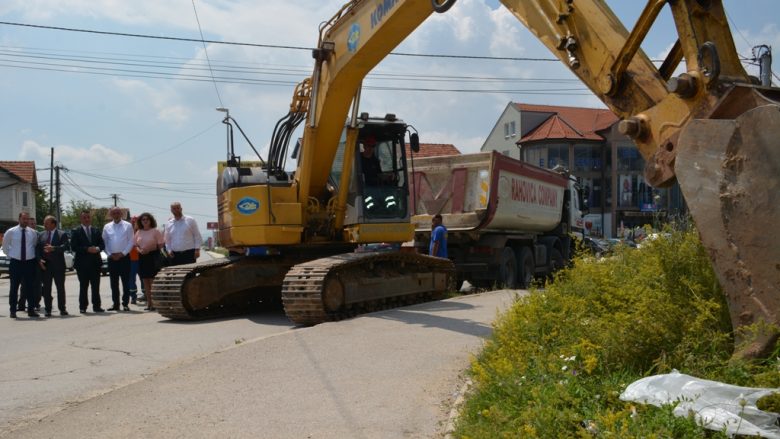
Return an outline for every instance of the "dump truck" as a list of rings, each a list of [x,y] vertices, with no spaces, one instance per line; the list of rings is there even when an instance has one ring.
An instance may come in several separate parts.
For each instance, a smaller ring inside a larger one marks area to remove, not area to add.
[[[431,233],[431,221],[434,215],[441,214],[447,233],[447,255],[455,264],[459,288],[465,280],[473,285],[481,287],[501,286],[511,288],[527,288],[535,277],[549,275],[568,264],[573,252],[573,240],[571,234],[582,215],[582,202],[575,179],[564,170],[547,170],[495,152],[419,158],[410,160],[412,169],[410,195],[415,233],[414,246],[418,253],[427,254]]]

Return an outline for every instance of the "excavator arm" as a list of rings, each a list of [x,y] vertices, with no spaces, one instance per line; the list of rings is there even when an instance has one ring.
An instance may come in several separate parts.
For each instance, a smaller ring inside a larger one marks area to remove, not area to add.
[[[521,21],[597,95],[621,120],[619,130],[634,140],[646,161],[645,178],[654,186],[667,186],[678,181],[726,296],[739,348],[735,355],[749,357],[766,355],[776,344],[780,322],[780,245],[774,234],[780,224],[780,110],[778,89],[759,86],[743,69],[733,42],[721,0],[649,0],[633,29],[629,33],[602,0],[500,0]],[[666,5],[671,9],[678,37],[671,51],[660,67],[656,67],[639,47],[659,14]],[[755,324],[760,328],[756,336],[746,337],[739,328]],[[684,59],[684,72],[676,77],[672,76]]]

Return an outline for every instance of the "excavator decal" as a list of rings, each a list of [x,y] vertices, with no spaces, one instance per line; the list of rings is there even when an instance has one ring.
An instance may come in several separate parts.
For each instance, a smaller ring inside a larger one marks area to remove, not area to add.
[[[360,38],[360,25],[357,23],[353,23],[351,27],[348,35],[347,44],[348,49],[350,52],[354,52],[357,50]]]

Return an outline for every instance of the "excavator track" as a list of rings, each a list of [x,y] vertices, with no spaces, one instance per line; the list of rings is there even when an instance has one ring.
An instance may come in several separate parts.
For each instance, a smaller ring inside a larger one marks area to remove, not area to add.
[[[287,274],[282,285],[282,300],[285,311],[290,320],[299,325],[310,325],[347,318],[357,314],[413,304],[442,298],[448,290],[453,290],[456,276],[454,266],[450,260],[411,253],[399,252],[379,252],[375,253],[349,253],[319,259],[295,265]]]
[[[159,314],[170,319],[181,320],[194,320],[214,317],[225,314],[225,310],[218,306],[197,310],[193,309],[188,303],[185,286],[185,282],[201,273],[214,268],[228,265],[233,262],[227,258],[210,260],[206,262],[165,267],[157,274],[152,285],[152,292],[153,304]]]

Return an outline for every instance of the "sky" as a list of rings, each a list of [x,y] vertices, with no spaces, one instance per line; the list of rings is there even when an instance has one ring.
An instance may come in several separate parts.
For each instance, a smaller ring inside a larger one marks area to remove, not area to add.
[[[180,201],[185,214],[193,216],[205,232],[206,223],[217,221],[216,193],[216,163],[226,158],[226,131],[216,107],[227,107],[263,156],[276,122],[287,113],[295,84],[311,74],[313,63],[309,50],[245,46],[117,36],[0,24],[0,160],[35,160],[39,184],[48,188],[51,147],[57,165],[62,167],[62,201],[86,200],[98,207],[112,206],[115,198],[135,215],[148,210],[161,222],[168,218],[170,202]],[[379,115],[392,112],[416,128],[423,143],[451,143],[464,153],[477,152],[509,102],[600,108],[604,106],[558,61],[483,60],[390,55],[365,80],[360,110]],[[0,4],[0,21],[32,25],[192,39],[212,40],[304,48],[316,47],[319,23],[332,17],[346,0],[131,0],[3,0]],[[495,0],[459,0],[447,13],[432,15],[394,51],[404,53],[552,59],[552,54]],[[780,48],[779,15],[776,0],[724,0],[737,51],[744,57],[752,58],[752,47],[762,45]],[[667,7],[642,47],[652,59],[662,59],[675,41],[671,15]],[[607,1],[627,27],[632,27],[645,2]],[[255,158],[246,143],[236,140],[236,152],[248,161]],[[772,70],[780,73],[780,55],[776,55]],[[758,67],[745,65],[748,72],[758,76]]]

